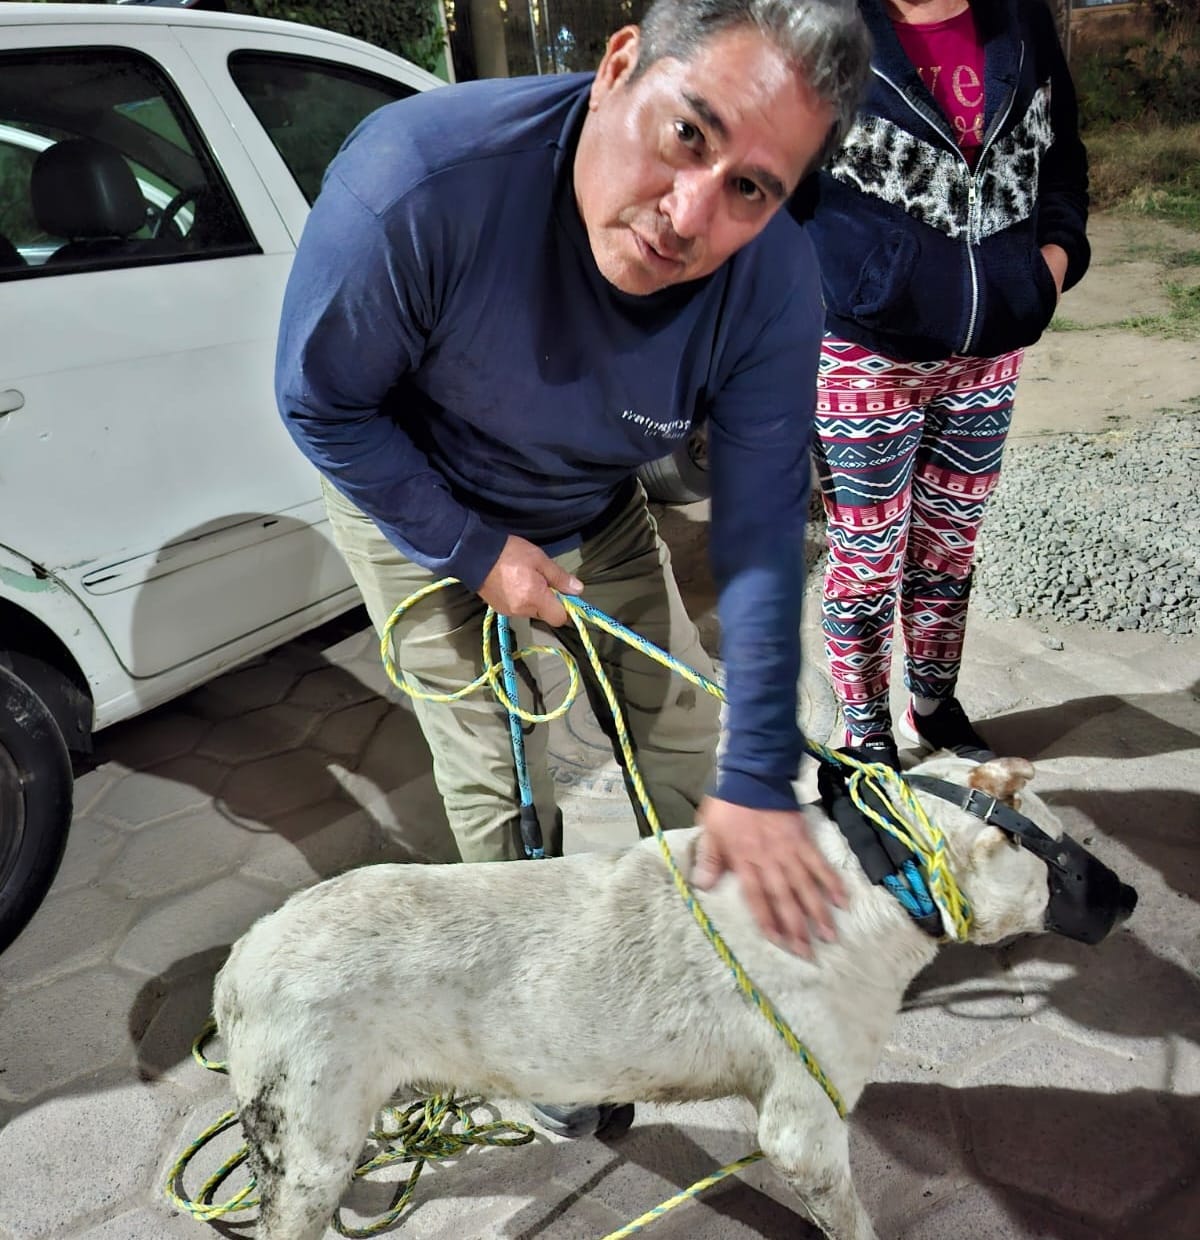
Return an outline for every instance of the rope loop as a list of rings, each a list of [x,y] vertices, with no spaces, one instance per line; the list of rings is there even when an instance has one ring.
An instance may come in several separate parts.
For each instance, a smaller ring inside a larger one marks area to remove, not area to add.
[[[400,1107],[389,1105],[382,1110],[367,1138],[377,1146],[376,1152],[360,1161],[353,1172],[355,1180],[393,1164],[412,1163],[408,1177],[399,1183],[387,1209],[365,1227],[353,1227],[344,1221],[340,1209],[333,1219],[333,1228],[341,1235],[352,1240],[375,1236],[394,1225],[411,1201],[426,1161],[452,1159],[478,1146],[512,1147],[527,1144],[536,1138],[531,1126],[501,1119],[476,1122],[473,1112],[485,1105],[481,1099],[434,1095]],[[189,1144],[168,1172],[164,1195],[178,1210],[206,1223],[257,1206],[254,1177],[226,1201],[214,1202],[216,1191],[248,1160],[248,1148],[244,1145],[226,1159],[191,1197],[183,1179],[193,1159],[203,1147],[239,1122],[235,1109],[224,1113]],[[192,1056],[199,1064],[212,1071],[227,1073],[227,1065],[208,1056],[203,1048],[216,1034],[216,1022],[209,1019],[192,1044]]]

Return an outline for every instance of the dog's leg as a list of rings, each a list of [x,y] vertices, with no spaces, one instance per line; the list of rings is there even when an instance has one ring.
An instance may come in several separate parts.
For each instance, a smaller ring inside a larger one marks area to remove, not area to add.
[[[240,1110],[260,1202],[257,1240],[320,1240],[350,1180],[374,1116],[389,1096],[359,1074],[347,1081],[345,1070],[320,1073],[309,1066],[300,1073],[281,1072],[261,1075],[255,1088]]]
[[[877,1235],[851,1180],[847,1126],[809,1078],[799,1081],[776,1082],[766,1094],[759,1109],[758,1138],[764,1154],[800,1197],[806,1213],[830,1240],[877,1240]]]

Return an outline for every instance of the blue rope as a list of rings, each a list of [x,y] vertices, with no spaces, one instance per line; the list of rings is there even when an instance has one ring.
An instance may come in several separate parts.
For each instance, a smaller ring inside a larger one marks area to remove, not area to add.
[[[901,875],[886,875],[882,881],[883,885],[902,905],[912,917],[919,918],[932,915],[936,908],[919,867],[913,858],[908,858],[901,867]]]
[[[520,796],[520,831],[525,852],[529,859],[544,859],[545,851],[527,767],[522,722],[514,711],[508,710],[510,730]],[[497,615],[498,639],[506,694],[511,703],[518,703],[518,688],[514,657],[515,644],[509,618],[504,615]]]

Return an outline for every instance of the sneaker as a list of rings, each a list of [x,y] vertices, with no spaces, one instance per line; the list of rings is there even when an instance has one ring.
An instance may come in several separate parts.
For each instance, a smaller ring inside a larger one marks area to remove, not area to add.
[[[900,730],[905,737],[927,750],[948,750],[960,756],[980,763],[988,761],[996,756],[984,740],[975,730],[957,699],[952,697],[942,701],[930,715],[917,715],[910,703],[901,721]]]
[[[863,763],[885,764],[898,772],[900,769],[898,749],[891,735],[885,732],[876,732],[865,737],[856,745],[847,744],[838,751]]]
[[[529,1106],[540,1126],[557,1135],[572,1139],[593,1135],[605,1138],[618,1137],[628,1130],[634,1118],[634,1104],[572,1104],[558,1105],[540,1103]]]

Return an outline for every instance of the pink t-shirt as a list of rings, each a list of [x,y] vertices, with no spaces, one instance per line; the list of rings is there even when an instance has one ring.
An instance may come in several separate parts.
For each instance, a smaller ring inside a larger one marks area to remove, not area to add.
[[[964,155],[973,166],[982,144],[984,108],[984,54],[970,7],[958,15],[943,21],[926,24],[910,24],[893,19],[894,28],[904,50],[954,129]]]

